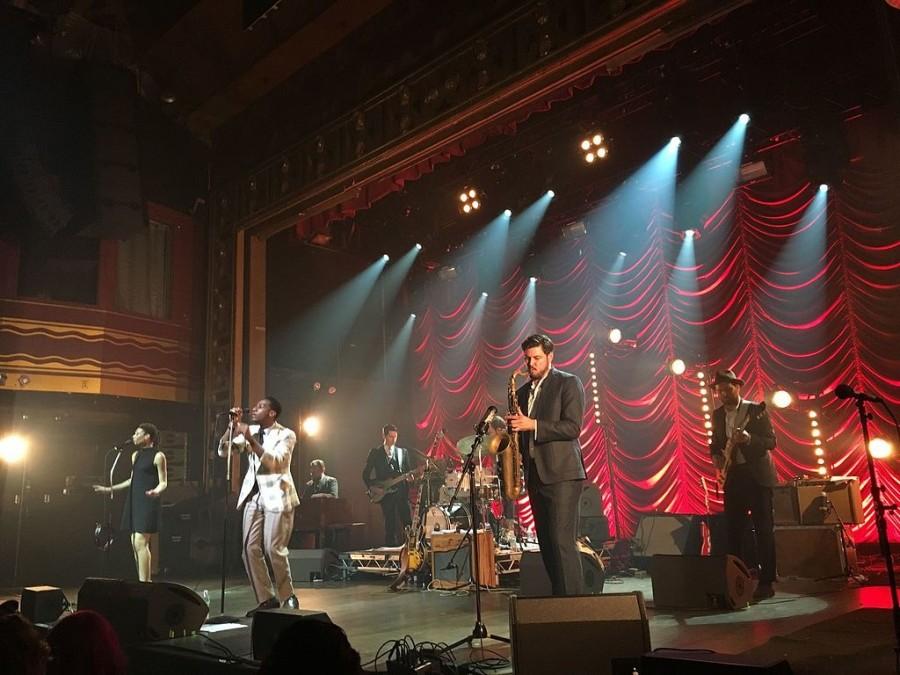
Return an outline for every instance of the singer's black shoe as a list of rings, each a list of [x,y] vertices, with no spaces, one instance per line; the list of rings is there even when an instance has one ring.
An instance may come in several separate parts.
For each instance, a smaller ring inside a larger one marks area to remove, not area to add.
[[[279,602],[277,598],[273,597],[261,603],[255,608],[247,612],[246,617],[252,617],[260,610],[274,609],[279,607]]]
[[[283,609],[284,608],[299,609],[299,601],[296,595],[291,594],[282,604]]]

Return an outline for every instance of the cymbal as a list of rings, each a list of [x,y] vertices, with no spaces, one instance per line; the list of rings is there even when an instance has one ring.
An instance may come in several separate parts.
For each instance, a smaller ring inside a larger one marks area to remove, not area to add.
[[[473,442],[475,441],[476,437],[475,435],[471,435],[459,439],[456,444],[456,448],[460,454],[467,455],[472,451]],[[476,446],[476,451],[480,447]]]

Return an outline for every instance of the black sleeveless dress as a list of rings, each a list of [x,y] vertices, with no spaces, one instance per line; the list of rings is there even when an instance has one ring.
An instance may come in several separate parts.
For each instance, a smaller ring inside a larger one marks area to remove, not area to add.
[[[156,488],[159,482],[157,469],[153,462],[158,450],[155,446],[138,450],[133,467],[131,484],[126,497],[125,508],[123,512],[121,529],[128,532],[155,533],[159,532],[160,508],[160,498],[152,498],[146,495],[146,491]]]

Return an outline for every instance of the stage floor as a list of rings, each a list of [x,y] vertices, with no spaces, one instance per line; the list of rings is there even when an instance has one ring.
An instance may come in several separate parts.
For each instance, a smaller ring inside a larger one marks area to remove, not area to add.
[[[652,648],[704,649],[725,653],[739,653],[764,645],[770,640],[849,613],[861,608],[885,608],[890,606],[890,595],[886,586],[861,587],[843,582],[787,582],[778,584],[775,597],[743,610],[724,612],[674,612],[652,610],[652,591],[649,578],[622,577],[608,579],[604,590],[610,593],[640,590],[648,603]],[[390,579],[359,574],[349,581],[296,584],[302,608],[325,610],[334,622],[343,627],[370,670],[374,670],[373,660],[383,644],[409,636],[416,642],[449,643],[471,634],[474,623],[474,597],[473,593],[417,590],[390,592],[387,588]],[[483,621],[491,633],[509,636],[508,597],[516,589],[501,589],[482,593]],[[250,587],[241,579],[233,579],[226,591],[226,614],[242,615],[255,604]],[[193,580],[174,579],[201,593],[208,588],[212,617],[219,613],[219,582],[213,579]],[[491,640],[485,640],[486,656],[509,656],[509,645]],[[479,660],[479,653],[464,647],[456,652],[457,663]],[[77,596],[77,588],[64,589],[73,603]],[[9,588],[0,600],[18,595]],[[382,658],[377,664],[382,672],[386,669]],[[499,673],[513,672],[507,668],[493,671]]]

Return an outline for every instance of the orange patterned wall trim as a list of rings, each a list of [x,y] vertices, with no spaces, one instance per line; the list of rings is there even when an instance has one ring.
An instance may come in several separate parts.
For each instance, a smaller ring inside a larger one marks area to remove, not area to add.
[[[7,375],[4,387],[32,391],[44,391],[116,395],[185,402],[195,400],[199,394],[199,384],[191,381],[191,357],[190,328],[185,325],[63,303],[2,299],[0,303],[0,372]]]

